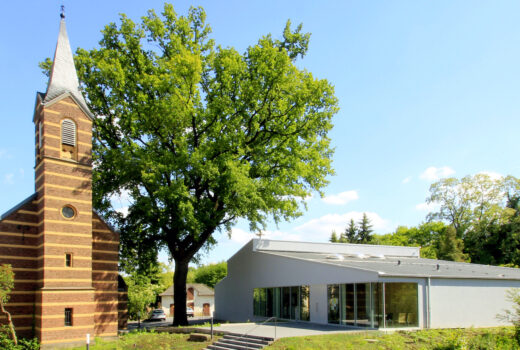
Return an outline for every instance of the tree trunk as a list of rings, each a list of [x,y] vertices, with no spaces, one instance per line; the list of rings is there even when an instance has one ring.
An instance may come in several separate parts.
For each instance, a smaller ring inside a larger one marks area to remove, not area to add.
[[[187,305],[186,294],[186,285],[188,270],[189,261],[179,261],[175,260],[174,287],[174,317],[173,326],[188,325],[186,310]]]
[[[14,327],[11,316],[9,312],[5,310],[4,305],[4,304],[0,299],[0,306],[1,310],[7,317],[9,329],[10,329],[11,337],[15,345],[17,345],[17,339]]]

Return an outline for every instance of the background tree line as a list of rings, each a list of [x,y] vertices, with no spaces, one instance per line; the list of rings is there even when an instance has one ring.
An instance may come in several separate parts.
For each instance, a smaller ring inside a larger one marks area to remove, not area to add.
[[[398,226],[394,232],[382,235],[372,234],[371,230],[367,236],[359,235],[363,227],[370,227],[370,221],[365,214],[357,227],[352,219],[340,237],[334,231],[331,236],[331,242],[361,243],[421,247],[421,256],[427,258],[495,265],[512,266],[520,266],[520,179],[512,176],[493,178],[485,174],[478,174],[459,178],[443,178],[430,186],[430,194],[425,201],[435,209],[427,215],[425,222],[415,227]]]

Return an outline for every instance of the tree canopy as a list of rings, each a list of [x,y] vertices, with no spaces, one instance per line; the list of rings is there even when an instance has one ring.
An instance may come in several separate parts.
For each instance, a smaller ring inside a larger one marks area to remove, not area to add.
[[[267,34],[241,53],[232,48],[219,46],[210,38],[211,31],[202,8],[191,8],[187,16],[177,16],[171,4],[166,4],[160,16],[151,9],[138,24],[122,14],[119,24],[111,23],[104,28],[98,48],[90,50],[78,49],[75,58],[79,77],[90,108],[95,115],[93,155],[94,159],[93,192],[95,207],[119,225],[124,246],[130,246],[127,257],[134,258],[132,251],[137,241],[142,254],[166,248],[175,262],[174,289],[176,305],[186,304],[185,286],[189,263],[201,249],[209,249],[215,242],[214,231],[229,231],[238,218],[245,218],[254,232],[264,228],[269,219],[279,222],[299,216],[306,197],[314,191],[320,191],[328,182],[326,177],[334,172],[331,167],[332,151],[327,133],[332,127],[331,119],[338,109],[332,85],[294,64],[307,53],[310,34],[302,32],[302,25],[292,30],[289,20],[279,40]],[[125,191],[131,200],[127,216],[119,215],[111,205],[111,196]],[[175,307],[175,324],[187,324],[185,308]]]
[[[14,273],[10,264],[2,264],[0,267],[0,311],[6,316],[8,324],[9,332],[14,345],[17,345],[18,343],[13,322],[10,314],[5,308],[6,303],[9,301],[11,291],[14,287]]]

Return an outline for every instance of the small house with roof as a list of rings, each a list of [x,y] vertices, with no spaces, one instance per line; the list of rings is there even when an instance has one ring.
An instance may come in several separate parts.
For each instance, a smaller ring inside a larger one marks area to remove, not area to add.
[[[187,307],[191,307],[194,311],[194,316],[209,316],[213,315],[214,307],[214,290],[205,284],[195,283],[186,283],[186,296]],[[167,315],[173,316],[174,312],[174,296],[173,285],[160,294],[162,307]]]
[[[496,316],[512,306],[505,296],[508,289],[520,287],[520,269],[437,260],[420,258],[420,248],[353,244],[296,242],[253,239],[228,260],[228,275],[215,286],[215,315],[216,319],[240,322],[248,320],[263,319],[274,316],[283,319],[351,327],[388,329],[393,328],[430,328],[489,327],[503,325]]]

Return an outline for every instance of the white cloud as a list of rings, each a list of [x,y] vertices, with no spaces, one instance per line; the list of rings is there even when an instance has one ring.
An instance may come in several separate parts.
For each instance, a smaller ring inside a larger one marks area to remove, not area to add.
[[[426,169],[419,177],[422,179],[429,181],[436,181],[440,179],[441,178],[447,177],[455,173],[455,171],[449,167],[445,166],[438,168],[431,166]]]
[[[402,180],[402,184],[405,184],[410,182],[412,178],[413,177],[409,176],[407,177]]]
[[[363,212],[352,211],[342,214],[328,214],[316,219],[311,220],[301,225],[294,228],[294,232],[300,236],[306,241],[327,241],[332,231],[340,232],[344,230],[350,220],[352,219],[356,222],[360,221],[363,215]],[[378,232],[383,232],[391,229],[387,220],[382,219],[377,213],[371,212],[366,212],[367,215],[371,222],[373,229]]]
[[[230,239],[235,242],[243,244],[244,244],[257,236],[252,233],[248,232],[239,228],[232,228],[231,232],[231,236]]]
[[[438,210],[440,206],[439,203],[438,203],[432,202],[434,203],[421,203],[416,205],[415,208],[416,210],[421,211],[431,212],[436,211]]]
[[[271,239],[293,241],[326,242],[330,237],[332,231],[341,232],[345,229],[352,218],[357,224],[362,218],[363,212],[352,211],[342,214],[328,214],[316,219],[310,220],[302,224],[287,231],[271,230],[262,231],[262,238]],[[384,233],[391,230],[389,222],[381,217],[376,213],[372,212],[365,212],[370,220],[373,230],[379,233]],[[235,243],[242,245],[254,238],[258,238],[258,235],[243,229],[234,227],[232,231],[230,240]]]
[[[328,204],[333,205],[344,205],[359,198],[357,191],[353,190],[349,191],[345,191],[335,195],[333,195],[326,196],[321,200]]]
[[[9,173],[4,176],[4,183],[6,184],[10,184],[10,185],[14,184],[14,175],[13,173]]]

